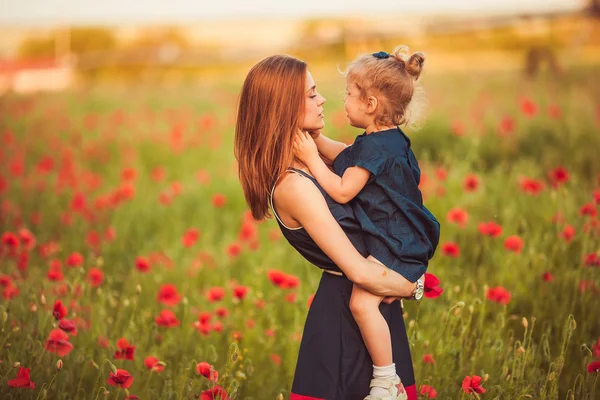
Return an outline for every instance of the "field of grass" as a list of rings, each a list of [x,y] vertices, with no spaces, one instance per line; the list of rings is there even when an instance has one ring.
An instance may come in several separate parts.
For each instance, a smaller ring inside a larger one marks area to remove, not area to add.
[[[273,220],[258,223],[249,216],[239,184],[232,148],[236,101],[241,81],[224,80],[210,85],[174,89],[125,87],[23,97],[0,97],[0,373],[1,399],[217,399],[224,395],[231,399],[284,399],[289,395],[304,319],[321,274],[286,243]],[[419,130],[407,130],[422,169],[421,187],[426,204],[442,223],[441,242],[428,271],[438,277],[443,292],[418,304],[406,302],[405,316],[421,398],[456,399],[593,399],[600,394],[600,90],[598,69],[571,70],[559,79],[542,76],[530,82],[515,74],[441,75],[423,78],[429,99],[428,116]],[[360,132],[348,126],[342,106],[343,80],[338,76],[312,72],[325,98],[326,135],[350,142]],[[468,378],[482,377],[478,394],[468,388]]]

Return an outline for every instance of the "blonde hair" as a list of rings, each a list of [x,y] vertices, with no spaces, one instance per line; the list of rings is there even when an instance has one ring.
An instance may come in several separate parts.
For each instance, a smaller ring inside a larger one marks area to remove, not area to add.
[[[275,55],[263,59],[250,70],[244,82],[239,100],[234,142],[234,154],[238,162],[239,179],[248,205],[254,219],[261,220],[270,217],[269,204],[270,189],[274,182],[292,163],[294,158],[293,147],[293,139],[303,118],[307,64],[293,57],[284,55]]]
[[[394,52],[387,58],[380,58],[370,54],[361,55],[349,64],[344,74],[348,83],[354,84],[359,90],[361,99],[366,102],[370,96],[377,97],[380,108],[374,121],[378,125],[414,125],[420,118],[426,105],[423,87],[416,83],[421,74],[425,58],[423,53],[417,52],[409,56],[409,48],[403,45],[395,48]]]

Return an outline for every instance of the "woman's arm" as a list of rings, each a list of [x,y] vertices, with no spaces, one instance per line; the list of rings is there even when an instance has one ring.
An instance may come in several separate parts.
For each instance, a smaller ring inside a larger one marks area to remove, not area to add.
[[[307,133],[300,132],[295,139],[294,146],[295,155],[309,167],[311,173],[327,193],[338,203],[345,204],[354,198],[367,183],[371,175],[369,171],[360,167],[352,167],[347,169],[344,173],[342,177],[340,177],[330,170],[319,156],[315,143]]]
[[[323,251],[346,275],[353,282],[361,286],[370,292],[379,296],[402,297],[407,297],[411,296],[416,285],[395,272],[382,265],[368,260],[361,256],[332,215],[321,193],[311,181],[298,175],[292,174],[281,181],[275,191],[276,201],[281,211],[286,213],[303,226],[314,241]]]

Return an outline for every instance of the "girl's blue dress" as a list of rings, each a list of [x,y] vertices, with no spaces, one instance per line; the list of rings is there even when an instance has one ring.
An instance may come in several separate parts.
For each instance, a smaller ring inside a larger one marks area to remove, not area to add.
[[[399,273],[413,283],[424,274],[439,242],[440,228],[439,222],[423,204],[422,195],[418,187],[420,180],[420,170],[409,139],[399,127],[387,130],[357,136],[353,145],[342,151],[336,158],[333,165],[336,174],[341,176],[348,167],[357,166],[367,169],[372,174],[367,184],[350,203],[357,219],[365,235],[364,240],[370,254],[388,267]]]

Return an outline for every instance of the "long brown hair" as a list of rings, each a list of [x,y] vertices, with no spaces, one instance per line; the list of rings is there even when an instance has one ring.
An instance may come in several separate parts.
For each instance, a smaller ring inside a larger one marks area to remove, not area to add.
[[[293,57],[284,55],[275,55],[263,59],[250,70],[244,82],[239,99],[234,146],[234,153],[238,163],[239,177],[246,201],[255,219],[260,220],[270,217],[269,202],[270,190],[275,181],[293,162],[293,139],[303,117],[307,64]]]

